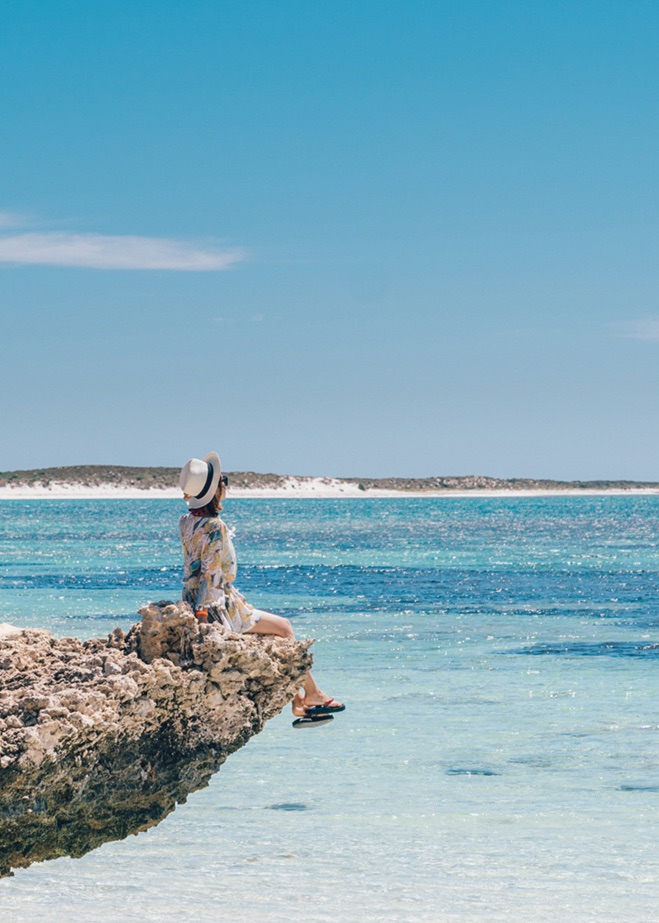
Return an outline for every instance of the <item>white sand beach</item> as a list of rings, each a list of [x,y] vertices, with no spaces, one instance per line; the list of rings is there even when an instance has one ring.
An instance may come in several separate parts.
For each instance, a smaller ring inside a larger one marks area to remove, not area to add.
[[[491,498],[520,497],[624,495],[659,495],[659,488],[597,489],[549,489],[517,490],[513,489],[431,490],[421,491],[407,490],[401,491],[377,488],[361,489],[357,484],[333,478],[311,477],[290,477],[278,488],[229,488],[229,498],[295,499],[388,498],[440,497],[445,498]],[[136,488],[132,486],[108,485],[90,485],[63,482],[49,485],[6,487],[0,487],[0,500],[24,500],[145,499],[181,499],[181,493],[178,488]]]

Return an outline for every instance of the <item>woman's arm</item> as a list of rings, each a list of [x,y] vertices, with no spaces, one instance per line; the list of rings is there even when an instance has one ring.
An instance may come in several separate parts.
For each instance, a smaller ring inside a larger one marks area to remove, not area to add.
[[[237,572],[237,560],[232,538],[232,533],[220,519],[223,538],[222,541],[222,570],[224,579],[226,583],[230,583],[235,580]]]

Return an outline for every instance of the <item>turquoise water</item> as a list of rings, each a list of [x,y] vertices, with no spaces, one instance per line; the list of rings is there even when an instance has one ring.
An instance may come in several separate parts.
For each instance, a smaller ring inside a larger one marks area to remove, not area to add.
[[[228,501],[224,518],[237,528],[240,588],[254,604],[288,616],[299,637],[316,637],[316,674],[326,690],[344,699],[349,709],[326,728],[293,732],[289,714],[280,716],[225,764],[209,786],[152,831],[104,847],[79,860],[61,859],[32,867],[0,882],[0,919],[15,923],[137,920],[336,921],[598,920],[615,923],[656,921],[659,874],[659,497],[489,498]],[[178,501],[0,502],[0,620],[86,638],[133,624],[136,608],[148,599],[179,596]]]

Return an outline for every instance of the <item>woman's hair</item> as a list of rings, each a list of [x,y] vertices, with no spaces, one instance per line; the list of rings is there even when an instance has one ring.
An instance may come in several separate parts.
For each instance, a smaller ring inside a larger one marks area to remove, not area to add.
[[[216,517],[218,514],[220,505],[220,501],[216,495],[214,495],[209,502],[203,507],[189,511],[195,515],[201,517]]]
[[[209,517],[213,518],[217,516],[220,509],[222,494],[222,481],[220,481],[219,488],[210,500],[205,506],[198,509],[189,510],[194,515],[201,517]]]

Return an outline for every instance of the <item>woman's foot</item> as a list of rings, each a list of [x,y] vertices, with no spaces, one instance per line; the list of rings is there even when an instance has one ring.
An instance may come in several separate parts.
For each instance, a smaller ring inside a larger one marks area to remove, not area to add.
[[[316,694],[309,694],[302,697],[298,692],[293,700],[292,705],[293,714],[300,717],[305,716],[325,714],[329,714],[345,710],[345,705],[331,697],[326,696],[324,693],[320,692]]]
[[[292,701],[292,711],[295,716],[300,717],[305,716],[305,699],[298,691]]]

